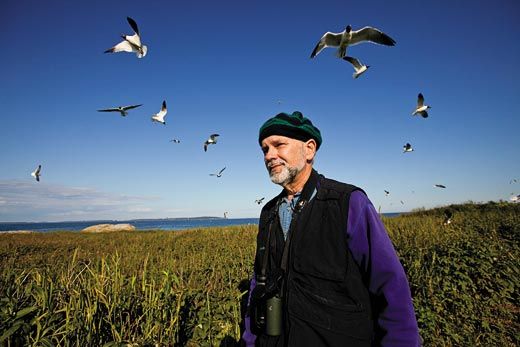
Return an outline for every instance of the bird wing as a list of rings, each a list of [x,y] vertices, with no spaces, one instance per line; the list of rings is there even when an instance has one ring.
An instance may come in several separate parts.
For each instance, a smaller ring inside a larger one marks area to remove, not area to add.
[[[423,93],[419,93],[418,95],[417,104],[417,108],[419,108],[423,106],[424,104],[424,98],[422,94]]]
[[[134,49],[130,43],[127,41],[125,40],[117,44],[111,48],[105,51],[104,53],[115,53],[124,51],[125,52],[132,52],[135,50]]]
[[[221,175],[222,173],[226,168],[225,166],[224,168],[220,170],[218,174]]]
[[[164,111],[166,114],[167,110],[166,101],[164,100],[162,104],[161,112],[162,111]]]
[[[132,18],[128,17],[127,16],[127,20],[130,25],[135,33],[138,34],[139,34],[139,32],[137,24]]]
[[[393,46],[397,43],[393,39],[378,29],[371,27],[367,26],[357,31],[352,31],[352,38],[349,45],[355,45],[367,41],[378,44],[390,46]]]
[[[215,144],[217,141],[217,137],[219,137],[219,134],[212,134],[211,133],[210,138]]]
[[[35,172],[35,173],[37,176],[40,175],[41,167],[41,165],[39,165]]]
[[[336,47],[340,45],[342,33],[338,33],[326,32],[322,37],[315,47],[312,53],[311,54],[311,58],[313,58],[321,52],[324,48],[329,47]]]
[[[204,145],[204,151],[206,152],[207,151],[208,143],[209,142],[205,142]]]
[[[104,109],[96,110],[99,112],[119,112],[121,111],[117,108],[110,108],[108,109]]]
[[[429,116],[427,111],[420,111],[422,112],[417,112],[424,118],[428,118],[428,116]]]
[[[347,61],[353,65],[356,69],[357,70],[361,68],[362,66],[359,61],[359,60],[353,57],[347,56],[346,56],[342,58],[346,61]]]
[[[136,108],[141,106],[144,104],[137,104],[139,105],[135,105],[125,106],[121,108],[126,111],[127,110]]]
[[[124,38],[132,47],[132,44],[136,48],[142,47],[142,42],[141,44],[140,36],[137,34],[135,34],[131,36],[125,34]]]

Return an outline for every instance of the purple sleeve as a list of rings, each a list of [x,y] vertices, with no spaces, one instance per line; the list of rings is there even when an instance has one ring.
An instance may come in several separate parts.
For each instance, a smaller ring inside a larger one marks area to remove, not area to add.
[[[355,191],[350,196],[347,232],[349,243],[349,248],[363,275],[367,280],[368,289],[374,299],[373,309],[376,322],[376,346],[420,346],[418,329],[413,306],[408,280],[394,248],[382,222],[374,207],[366,195],[360,191]]]
[[[247,347],[254,347],[255,345],[256,335],[255,335],[251,332],[250,323],[250,318],[248,314],[246,314],[245,321],[245,330],[242,336],[243,341]],[[249,308],[251,298],[251,294],[256,285],[256,278],[254,274],[253,274],[250,286],[248,301],[247,305],[248,305]]]

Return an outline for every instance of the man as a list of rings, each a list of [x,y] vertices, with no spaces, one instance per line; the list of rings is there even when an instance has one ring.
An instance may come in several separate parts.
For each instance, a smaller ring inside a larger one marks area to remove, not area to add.
[[[407,278],[379,216],[363,191],[357,187],[325,178],[313,169],[314,157],[322,142],[321,131],[299,112],[291,114],[281,113],[263,123],[259,133],[259,142],[264,154],[264,161],[272,181],[282,186],[283,191],[263,207],[260,218],[253,279],[251,285],[246,330],[242,338],[246,345],[267,346],[419,346],[419,335]]]

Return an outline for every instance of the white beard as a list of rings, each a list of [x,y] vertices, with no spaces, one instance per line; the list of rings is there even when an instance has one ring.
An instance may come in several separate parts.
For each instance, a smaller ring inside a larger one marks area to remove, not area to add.
[[[302,152],[302,157],[300,162],[296,166],[292,167],[288,167],[286,162],[282,161],[277,161],[277,164],[282,164],[280,172],[276,173],[270,171],[269,173],[271,181],[276,184],[283,186],[285,186],[292,183],[298,174],[302,171],[305,166],[305,159]]]

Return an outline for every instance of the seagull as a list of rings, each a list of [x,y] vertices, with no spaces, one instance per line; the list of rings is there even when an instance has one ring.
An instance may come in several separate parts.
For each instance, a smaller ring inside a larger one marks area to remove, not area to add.
[[[38,165],[38,167],[35,171],[31,173],[31,176],[35,177],[36,181],[40,182],[40,178],[41,174],[40,175],[41,169],[41,165]]]
[[[145,56],[147,52],[147,46],[142,44],[141,41],[137,24],[132,18],[128,17],[127,16],[127,20],[134,32],[134,35],[130,36],[131,35],[120,35],[124,40],[111,48],[105,51],[104,53],[115,53],[124,51],[125,52],[135,52],[138,58],[141,58]]]
[[[434,187],[442,188],[446,188],[446,186],[441,184],[435,184]]]
[[[432,106],[424,105],[424,98],[421,92],[418,95],[417,106],[412,115],[413,116],[417,114],[421,115],[423,118],[427,118],[428,116],[427,109],[430,109],[431,107]]]
[[[365,65],[361,63],[358,59],[349,56],[345,56],[344,58],[343,56],[343,60],[347,61],[352,64],[355,70],[355,71],[352,76],[356,79],[367,70],[370,66]]]
[[[160,109],[159,113],[152,115],[151,120],[153,121],[151,122],[156,122],[161,123],[165,125],[166,123],[164,120],[165,115],[166,117],[167,111],[166,101],[164,100],[162,104],[161,111]]]
[[[385,190],[384,191],[386,196],[387,196],[391,193],[389,191]]]
[[[445,210],[444,212],[445,218],[443,222],[443,225],[447,225],[451,224],[451,219],[453,214],[452,213],[450,210]]]
[[[177,139],[171,139],[170,142],[176,143],[180,143],[181,141]]]
[[[126,116],[128,115],[128,110],[136,108],[142,106],[142,104],[138,104],[138,105],[125,106],[121,106],[114,108],[105,109],[97,110],[99,112],[120,112],[121,116],[125,117]]]
[[[404,206],[404,203],[401,199],[400,201],[402,205],[403,204]]]
[[[222,169],[217,173],[212,173],[208,175],[212,176],[220,177],[222,176],[222,172],[227,168],[225,167]]]
[[[265,198],[266,197],[261,197],[263,198],[257,199],[256,198],[255,203],[257,203],[259,205],[262,203]]]
[[[375,28],[367,26],[357,31],[353,31],[351,25],[348,25],[343,32],[338,33],[326,32],[322,37],[311,54],[310,58],[313,58],[321,52],[325,47],[338,47],[337,56],[341,58],[345,57],[347,46],[354,45],[365,42],[370,42],[389,46],[393,46],[397,43],[392,38]]]
[[[414,151],[414,150],[411,145],[412,144],[406,143],[403,147],[403,153],[408,152],[410,152]]]
[[[212,144],[216,144],[217,142],[217,136],[218,138],[219,134],[211,134],[209,138],[204,142],[204,151],[207,151],[208,145]]]
[[[520,195],[515,195],[517,196],[511,196],[510,199],[511,202],[520,202]]]
[[[228,211],[224,212],[224,219],[227,219],[227,216],[228,212],[226,212]]]
[[[512,184],[513,183],[517,183],[517,179],[511,179],[509,183]]]

